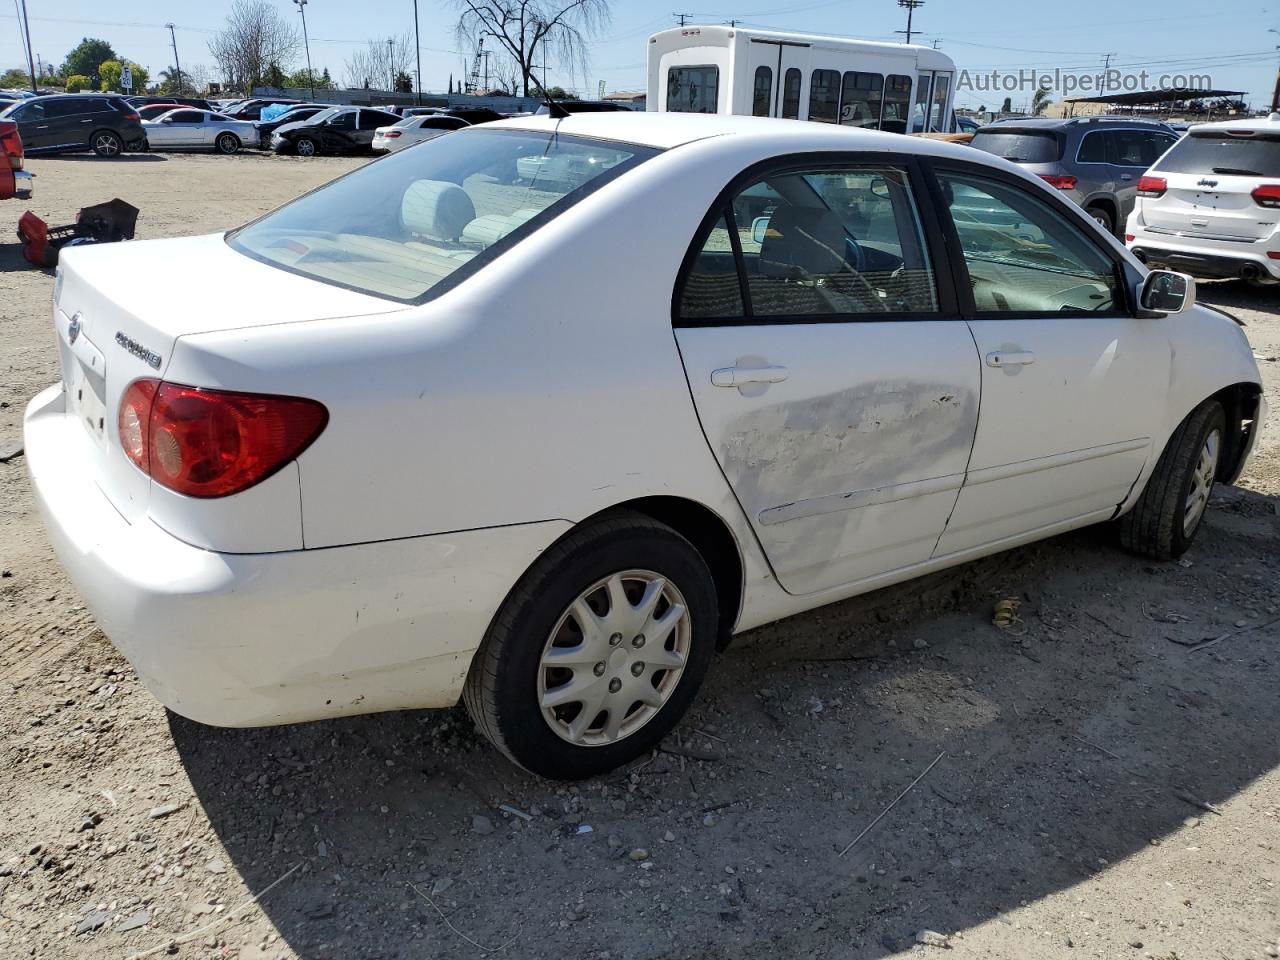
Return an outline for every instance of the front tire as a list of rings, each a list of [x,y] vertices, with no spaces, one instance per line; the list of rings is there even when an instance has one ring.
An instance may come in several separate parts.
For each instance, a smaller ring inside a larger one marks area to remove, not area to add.
[[[695,547],[669,527],[638,514],[622,513],[580,527],[544,553],[514,587],[495,617],[471,666],[462,697],[480,732],[513,761],[536,775],[559,779],[578,779],[603,773],[649,752],[669,733],[690,705],[711,662],[718,632],[718,604],[712,575]]]
[[[1086,208],[1086,211],[1095,222],[1110,235],[1114,235],[1115,229],[1114,220],[1109,210],[1101,206],[1093,205]]]
[[[1175,430],[1135,506],[1119,521],[1121,544],[1131,552],[1157,560],[1173,560],[1186,552],[1200,526],[1211,495],[1224,447],[1226,422],[1222,405],[1211,399],[1195,409]]]
[[[294,146],[295,152],[298,156],[305,157],[314,157],[318,152],[317,145],[315,141],[307,137],[299,137],[295,142]]]
[[[226,155],[234,154],[239,150],[241,145],[239,140],[234,134],[228,133],[223,133],[218,136],[215,142],[215,147],[219,153]]]
[[[99,157],[110,158],[119,156],[124,151],[124,143],[121,137],[113,131],[103,130],[94,133],[90,142],[94,153]]]

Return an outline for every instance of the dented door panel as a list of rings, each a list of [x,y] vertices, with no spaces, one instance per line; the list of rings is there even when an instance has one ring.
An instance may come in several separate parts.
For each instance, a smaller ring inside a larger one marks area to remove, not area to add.
[[[792,594],[805,594],[844,585],[927,560],[932,553],[962,485],[977,426],[981,383],[978,354],[963,321],[875,321],[676,329],[676,333],[704,431],[782,586]],[[786,380],[722,388],[712,384],[712,372],[732,367],[742,370],[782,367]]]

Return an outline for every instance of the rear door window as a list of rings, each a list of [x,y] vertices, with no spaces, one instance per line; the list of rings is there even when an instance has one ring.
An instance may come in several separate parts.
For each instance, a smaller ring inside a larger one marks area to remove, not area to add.
[[[808,120],[836,124],[838,115],[841,77],[839,71],[829,70],[813,70],[811,79]]]
[[[1151,166],[1163,151],[1156,138],[1155,131],[1141,130],[1113,130],[1105,132],[1109,142],[1111,162],[1117,165],[1145,169]]]
[[[785,74],[783,93],[782,117],[788,119],[798,119],[799,113],[802,78],[801,70],[794,68],[789,68]]]
[[[1178,141],[1174,148],[1162,158],[1154,169],[1159,172],[1276,177],[1280,177],[1280,139],[1273,136],[1231,136],[1224,134],[1197,135],[1193,133]]]
[[[1078,152],[1077,161],[1083,163],[1105,163],[1109,162],[1107,151],[1107,139],[1104,131],[1095,131],[1086,134],[1082,140]]]
[[[880,128],[890,132],[906,133],[911,104],[912,77],[905,75],[891,75],[887,77],[884,94],[883,116]]]
[[[754,76],[753,89],[753,116],[767,117],[771,115],[772,99],[772,71],[769,66],[757,66]]]
[[[1061,158],[1062,146],[1057,136],[1051,132],[997,130],[979,130],[971,142],[971,146],[997,156],[1019,163],[1044,163],[1055,162]]]
[[[667,112],[716,113],[718,106],[718,88],[719,68],[712,65],[707,66],[671,67],[668,72]]]

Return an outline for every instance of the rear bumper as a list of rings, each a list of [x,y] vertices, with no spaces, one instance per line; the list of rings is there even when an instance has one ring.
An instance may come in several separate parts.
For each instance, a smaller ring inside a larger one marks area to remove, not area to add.
[[[1142,260],[1152,266],[1166,267],[1207,279],[1224,279],[1246,277],[1280,280],[1280,261],[1268,257],[1269,252],[1278,252],[1274,244],[1266,241],[1252,242],[1186,237],[1154,232],[1139,224],[1135,212],[1126,229],[1126,245]]]
[[[187,545],[147,520],[129,524],[75,463],[81,424],[65,416],[65,398],[59,386],[34,397],[24,417],[26,460],[41,512],[57,556],[105,633],[132,664],[145,685],[164,705],[193,720],[220,726],[270,725],[386,710],[451,706],[457,702],[472,658],[498,606],[529,563],[571,525],[558,521],[326,549],[249,555],[216,553]]]

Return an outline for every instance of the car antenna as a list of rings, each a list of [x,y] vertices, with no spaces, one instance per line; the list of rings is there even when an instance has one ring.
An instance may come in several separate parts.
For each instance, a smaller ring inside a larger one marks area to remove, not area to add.
[[[567,118],[571,115],[569,110],[562,104],[550,96],[543,85],[541,81],[531,69],[529,75],[534,82],[547,105],[551,116],[559,121]]]

